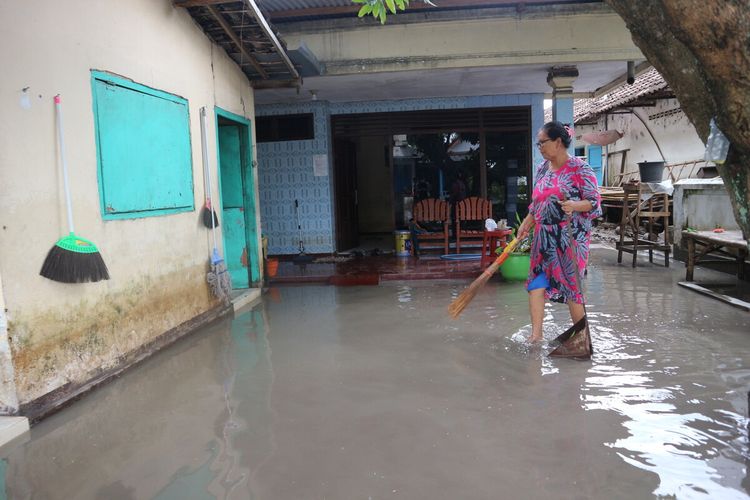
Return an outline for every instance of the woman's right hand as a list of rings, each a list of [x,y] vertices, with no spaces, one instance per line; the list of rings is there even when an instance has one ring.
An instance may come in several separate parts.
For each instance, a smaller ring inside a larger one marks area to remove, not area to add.
[[[526,217],[518,228],[517,237],[519,240],[524,239],[528,236],[530,229],[533,224],[531,217]]]

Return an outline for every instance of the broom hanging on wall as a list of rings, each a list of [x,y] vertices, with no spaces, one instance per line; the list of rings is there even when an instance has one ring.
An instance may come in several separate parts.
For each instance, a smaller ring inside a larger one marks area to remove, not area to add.
[[[212,292],[216,298],[224,301],[228,301],[232,289],[230,276],[227,269],[226,265],[217,248],[216,230],[215,228],[219,225],[214,213],[214,218],[209,215],[207,227],[211,228],[212,234],[213,248],[209,259],[210,269],[206,278]],[[207,202],[210,206],[211,181],[207,145],[206,108],[202,107],[199,114],[201,131],[202,158],[204,173],[205,188],[207,193]],[[204,215],[204,223],[206,223],[206,218]]]
[[[210,198],[206,198],[202,212],[202,220],[205,227],[210,228],[219,226],[219,221],[217,215],[213,209]]]
[[[210,188],[211,184],[210,171],[207,167],[207,158],[204,158],[204,181],[205,199],[201,214],[202,222],[206,228],[213,229],[219,226],[219,219],[212,205],[212,200]],[[201,108],[201,118],[202,136],[204,156],[208,153],[206,151],[205,124],[205,108]]]
[[[108,270],[96,246],[91,241],[74,234],[74,228],[65,149],[60,95],[56,95],[54,99],[56,114],[56,123],[62,168],[66,203],[69,234],[63,237],[50,249],[41,269],[40,275],[52,280],[65,283],[72,283],[95,282],[109,278]]]

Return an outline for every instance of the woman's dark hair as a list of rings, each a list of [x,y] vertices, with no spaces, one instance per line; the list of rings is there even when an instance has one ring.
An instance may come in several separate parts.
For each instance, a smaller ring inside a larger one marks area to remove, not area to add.
[[[569,124],[564,124],[558,121],[550,121],[543,125],[542,129],[551,140],[561,139],[562,144],[567,148],[571,145],[572,138],[569,132],[568,133]]]

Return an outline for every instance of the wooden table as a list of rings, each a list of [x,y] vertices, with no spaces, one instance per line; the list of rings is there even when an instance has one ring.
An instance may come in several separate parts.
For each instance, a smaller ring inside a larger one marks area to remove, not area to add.
[[[499,230],[489,231],[485,230],[483,234],[483,239],[480,266],[484,268],[490,265],[497,257],[496,252],[497,248],[504,248],[507,243],[507,237],[512,234],[512,230],[507,229],[505,230]]]
[[[744,279],[744,262],[748,255],[748,248],[747,241],[743,238],[740,230],[728,230],[721,233],[716,233],[712,231],[691,231],[683,230],[681,234],[687,243],[688,255],[686,275],[686,281],[693,281],[694,268],[697,263],[710,253],[716,253],[729,256],[735,259],[738,265],[738,269],[737,274],[739,279]],[[737,256],[725,250],[731,248],[737,250]],[[700,253],[696,254],[698,246],[702,247]]]

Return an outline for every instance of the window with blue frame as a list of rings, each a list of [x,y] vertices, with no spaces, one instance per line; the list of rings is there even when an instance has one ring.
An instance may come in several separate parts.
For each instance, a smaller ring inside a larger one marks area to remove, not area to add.
[[[194,210],[193,179],[189,121],[188,102],[181,97],[135,83],[129,80],[95,70],[92,74],[92,85],[101,208],[104,219],[119,219],[155,216]]]

